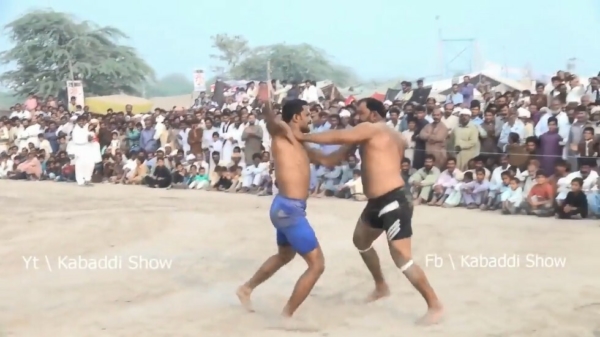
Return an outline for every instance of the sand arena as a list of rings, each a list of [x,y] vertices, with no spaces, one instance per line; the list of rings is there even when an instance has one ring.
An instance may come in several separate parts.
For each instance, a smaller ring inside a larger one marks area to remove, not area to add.
[[[298,318],[318,328],[316,332],[286,332],[272,329],[272,319],[278,315],[305,263],[297,259],[254,293],[253,301],[258,313],[248,314],[238,304],[235,291],[275,249],[274,231],[266,215],[271,198],[196,191],[154,190],[140,187],[98,185],[92,188],[79,188],[72,184],[2,181],[0,199],[3,208],[0,234],[0,336],[38,337],[103,336],[178,336],[243,336],[278,337],[295,335],[341,337],[363,336],[562,337],[599,336],[600,296],[598,263],[600,234],[597,221],[560,221],[522,216],[506,216],[462,209],[417,208],[413,219],[415,260],[423,267],[446,308],[446,317],[442,324],[431,327],[417,327],[412,322],[425,312],[425,305],[420,296],[391,262],[383,236],[376,243],[392,293],[389,298],[367,305],[362,302],[373,286],[369,275],[352,244],[353,226],[364,204],[340,200],[310,200],[308,214],[323,247],[328,268],[312,294],[296,314]],[[120,260],[122,264],[93,270],[90,261],[100,262],[102,258]],[[499,258],[519,260],[519,265],[508,265]]]

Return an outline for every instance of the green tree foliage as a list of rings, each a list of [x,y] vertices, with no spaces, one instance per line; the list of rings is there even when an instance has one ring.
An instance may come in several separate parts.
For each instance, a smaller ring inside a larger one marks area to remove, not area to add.
[[[181,74],[171,74],[162,78],[155,82],[147,83],[145,90],[146,97],[158,97],[173,96],[178,95],[189,94],[193,91],[194,85],[192,80]]]
[[[243,57],[247,55],[251,50],[246,39],[239,35],[231,36],[224,34],[219,34],[210,37],[213,42],[212,47],[216,49],[220,54],[211,54],[210,57],[226,64],[228,69],[236,67]],[[218,74],[224,74],[226,70],[224,66],[215,66],[212,70]]]
[[[10,40],[14,43],[14,47],[0,54],[0,62],[10,65],[16,69],[1,74],[0,79],[18,94],[25,95],[32,91],[42,96],[64,94],[67,80],[80,78],[84,83],[85,96],[117,94],[117,93],[138,94],[140,84],[153,77],[153,70],[137,54],[133,48],[119,44],[119,40],[128,38],[125,34],[112,27],[100,27],[87,21],[77,22],[67,14],[53,11],[35,11],[26,14],[5,26]]]
[[[213,45],[220,53],[216,58],[226,63],[228,68],[221,68],[223,74],[235,79],[266,80],[267,63],[270,59],[272,72],[271,78],[289,81],[293,80],[300,81],[308,79],[317,81],[328,79],[341,86],[349,85],[357,79],[350,69],[334,64],[328,57],[324,51],[308,44],[291,45],[279,44],[249,48],[246,40],[239,36],[230,37],[224,34],[213,37]]]

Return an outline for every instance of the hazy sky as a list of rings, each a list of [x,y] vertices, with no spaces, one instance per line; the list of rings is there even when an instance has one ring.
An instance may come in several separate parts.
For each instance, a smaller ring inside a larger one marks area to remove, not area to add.
[[[252,46],[284,42],[291,44],[307,42],[324,49],[335,61],[352,68],[362,78],[392,78],[399,75],[424,76],[438,74],[440,67],[435,16],[439,15],[444,38],[476,38],[482,59],[513,67],[524,67],[528,62],[535,73],[549,73],[564,67],[568,58],[577,57],[577,72],[582,75],[596,74],[600,69],[600,64],[594,62],[600,52],[598,24],[600,17],[600,0],[574,0],[551,3],[540,0],[473,1],[469,0],[436,1],[430,0],[413,1],[371,0],[330,1],[314,0],[291,1],[273,0],[243,1],[239,0],[217,1],[174,0],[170,1],[82,0],[0,0],[0,22],[2,26],[29,10],[47,8],[72,13],[78,18],[118,27],[131,37],[129,41],[157,72],[159,76],[174,72],[191,74],[194,68],[207,68],[215,62],[208,57],[212,54],[210,36],[219,33],[240,34],[246,37]],[[445,44],[444,58],[446,63],[456,56],[467,44]],[[447,67],[449,72],[468,70],[470,57],[459,57]],[[4,36],[0,36],[0,51],[9,48],[10,44]],[[473,51],[467,50],[461,55],[470,55]]]

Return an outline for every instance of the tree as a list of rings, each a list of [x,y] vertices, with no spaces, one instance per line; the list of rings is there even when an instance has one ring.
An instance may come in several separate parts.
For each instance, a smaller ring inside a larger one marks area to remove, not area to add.
[[[181,74],[171,74],[162,78],[155,82],[148,83],[146,86],[146,97],[159,97],[189,94],[193,91],[194,85],[192,80]]]
[[[53,11],[35,11],[26,14],[5,26],[10,40],[14,43],[14,47],[0,54],[0,62],[14,66],[14,70],[8,71],[0,76],[0,81],[4,82],[16,93],[22,95],[32,92],[43,96],[65,94],[67,80],[79,79],[83,81],[86,96],[105,95],[120,93],[137,94],[140,84],[153,77],[153,70],[137,54],[133,48],[119,44],[119,40],[128,38],[124,33],[114,27],[100,27],[90,22],[77,22],[67,14]]]
[[[350,69],[332,63],[323,51],[313,46],[306,44],[295,45],[275,44],[275,45],[260,47],[254,49],[238,64],[232,67],[230,71],[231,76],[237,79],[266,80],[266,73],[267,63],[270,59],[272,69],[271,78],[275,79],[292,81],[313,80],[323,80],[328,79],[333,81],[336,85],[345,86],[350,84],[355,80],[355,76]]]
[[[220,54],[211,54],[210,57],[226,63],[229,69],[236,67],[242,58],[250,52],[247,40],[241,36],[237,35],[233,36],[229,36],[228,34],[219,34],[210,37],[213,42],[212,47],[218,50]],[[219,74],[226,73],[227,69],[221,66],[215,66],[212,70]]]

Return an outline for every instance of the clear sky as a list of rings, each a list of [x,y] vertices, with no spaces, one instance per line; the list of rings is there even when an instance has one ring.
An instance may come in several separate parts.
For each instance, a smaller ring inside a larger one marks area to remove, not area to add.
[[[400,75],[423,76],[438,74],[440,67],[435,16],[439,15],[444,38],[477,38],[481,59],[513,67],[523,67],[529,63],[534,72],[547,74],[565,67],[566,59],[577,57],[577,72],[582,75],[596,74],[600,69],[600,63],[594,64],[600,52],[598,23],[600,18],[600,0],[571,0],[567,2],[535,0],[474,1],[470,0],[435,1],[365,0],[338,1],[306,0],[297,1],[265,0],[194,1],[190,0],[152,1],[114,0],[0,0],[0,22],[2,26],[29,10],[47,8],[72,13],[78,18],[119,28],[131,37],[130,42],[156,71],[159,76],[171,73],[191,73],[196,68],[207,68],[215,62],[210,59],[211,49],[210,36],[219,33],[240,34],[246,37],[252,46],[284,42],[291,44],[307,42],[324,49],[337,62],[350,67],[362,78],[393,78]],[[444,60],[448,64],[467,44],[445,44]],[[469,58],[460,56],[447,67],[449,72],[468,70]],[[0,35],[0,51],[11,46],[6,38]],[[461,55],[470,55],[472,51],[468,50]]]

